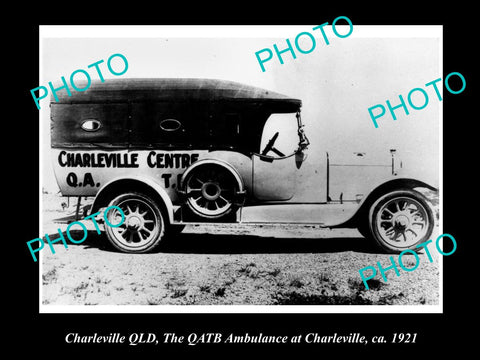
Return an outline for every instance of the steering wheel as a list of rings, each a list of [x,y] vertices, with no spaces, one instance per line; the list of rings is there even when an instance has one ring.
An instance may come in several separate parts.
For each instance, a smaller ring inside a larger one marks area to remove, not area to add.
[[[281,152],[278,149],[274,148],[274,144],[277,139],[279,135],[279,132],[276,132],[272,138],[269,141],[262,152],[261,156],[262,155],[265,156],[271,151],[272,151],[276,154],[281,157],[282,157],[286,156]]]

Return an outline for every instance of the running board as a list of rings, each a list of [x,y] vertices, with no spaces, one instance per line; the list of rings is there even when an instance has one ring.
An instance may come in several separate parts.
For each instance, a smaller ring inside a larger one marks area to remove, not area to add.
[[[274,205],[274,204],[254,206],[249,206],[241,208],[241,223],[274,223],[305,224],[313,224],[328,227],[341,224],[351,218],[359,207],[357,203],[347,204],[282,204]]]

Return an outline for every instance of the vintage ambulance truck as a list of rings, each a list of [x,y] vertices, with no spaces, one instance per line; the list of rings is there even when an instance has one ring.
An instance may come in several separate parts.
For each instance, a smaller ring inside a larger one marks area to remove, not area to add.
[[[365,237],[373,239],[381,248],[389,252],[401,252],[427,240],[432,232],[435,219],[428,201],[417,188],[436,190],[436,185],[408,173],[392,149],[381,163],[372,163],[366,154],[349,152],[351,160],[342,160],[326,152],[311,154],[300,115],[301,101],[270,91],[229,81],[205,79],[172,79],[119,79],[93,83],[86,91],[74,93],[70,96],[58,94],[58,101],[51,101],[51,144],[55,175],[62,195],[70,197],[93,197],[91,206],[85,215],[94,213],[114,204],[123,210],[126,221],[119,227],[104,226],[108,239],[118,250],[131,253],[148,252],[183,229],[185,224],[210,223],[273,224],[279,223],[316,224],[322,227],[340,227],[357,228]],[[267,122],[275,128],[275,116],[291,119],[296,127],[288,132],[282,125],[267,138],[263,132]],[[296,139],[294,149],[283,149],[278,145],[281,138]],[[111,223],[118,223],[119,212],[110,211]]]

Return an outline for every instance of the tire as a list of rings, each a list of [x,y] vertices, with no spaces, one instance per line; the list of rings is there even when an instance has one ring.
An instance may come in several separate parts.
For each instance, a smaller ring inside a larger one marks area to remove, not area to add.
[[[434,217],[433,212],[427,200],[422,194],[417,191],[409,189],[401,189],[385,194],[379,197],[371,206],[368,215],[369,235],[374,239],[378,246],[387,252],[392,253],[398,253],[408,249],[415,251],[420,250],[415,246],[428,240],[432,233],[434,225]]]
[[[236,194],[240,188],[240,185],[230,171],[223,166],[216,164],[205,164],[197,167],[187,174],[183,181],[186,198],[186,202],[191,211],[198,216],[209,219],[218,219],[223,217],[235,210],[235,198]]]
[[[125,217],[123,223],[116,227],[105,224],[107,237],[111,244],[117,249],[126,253],[144,253],[152,250],[157,247],[164,237],[166,226],[165,218],[157,203],[142,193],[130,192],[129,193],[118,195],[109,203],[109,206],[118,206],[123,212]],[[121,222],[120,218],[121,214],[116,210],[110,210],[107,215],[108,221],[112,224],[117,224]]]

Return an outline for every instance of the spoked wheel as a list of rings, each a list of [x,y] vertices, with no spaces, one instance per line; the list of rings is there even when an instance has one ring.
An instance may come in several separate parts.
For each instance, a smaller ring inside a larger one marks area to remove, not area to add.
[[[125,218],[123,224],[117,227],[105,226],[108,239],[116,248],[124,252],[135,253],[141,253],[149,251],[156,247],[163,237],[165,230],[165,223],[161,211],[156,203],[144,195],[139,193],[128,193],[117,196],[110,202],[109,206],[116,205],[123,211]],[[121,222],[121,213],[116,210],[110,210],[107,215],[109,222],[113,224],[117,224]]]
[[[386,250],[392,252],[400,252],[406,249],[418,250],[416,245],[428,240],[433,230],[434,222],[433,212],[424,196],[419,192],[412,190],[398,190],[380,197],[372,206],[369,215],[370,228],[374,238],[379,245]]]
[[[183,181],[188,205],[194,213],[203,217],[215,219],[230,213],[234,205],[234,201],[235,195],[239,188],[237,181],[233,175],[228,170],[222,166],[214,164],[205,164],[192,170]]]

